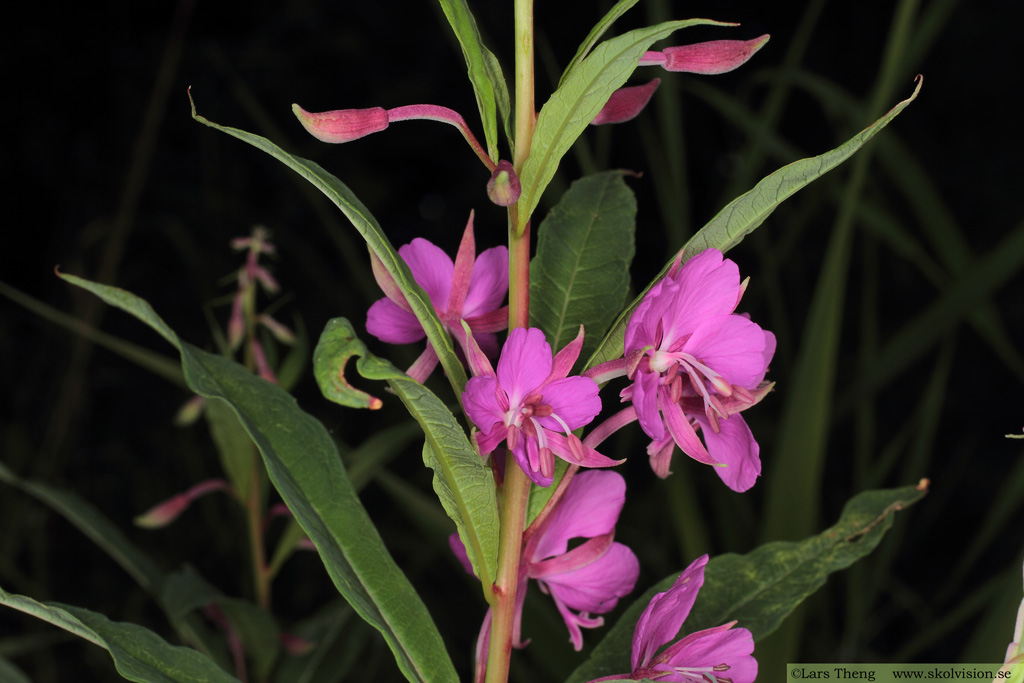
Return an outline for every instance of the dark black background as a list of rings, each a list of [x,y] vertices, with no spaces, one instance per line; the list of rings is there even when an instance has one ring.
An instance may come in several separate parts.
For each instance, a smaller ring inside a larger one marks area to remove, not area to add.
[[[289,112],[294,101],[311,110],[430,102],[457,109],[480,135],[463,61],[434,3],[372,2],[79,3],[65,7],[27,6],[3,28],[5,225],[0,280],[57,309],[89,320],[107,332],[166,353],[156,336],[123,314],[102,310],[54,276],[53,268],[117,284],[146,298],[186,340],[209,346],[210,331],[203,309],[231,291],[225,279],[240,263],[226,243],[261,223],[271,230],[280,252],[275,271],[289,297],[281,319],[302,321],[314,339],[328,318],[345,315],[358,321],[377,294],[371,282],[352,286],[367,258],[355,235],[286,169],[261,153],[190,119],[187,87],[206,118],[270,137],[287,149],[316,160],[350,185],[398,245],[424,234],[452,253],[470,209],[475,209],[480,248],[504,242],[504,216],[482,193],[487,177],[452,129],[428,123],[398,123],[387,133],[336,148],[311,141]],[[187,394],[5,299],[1,303],[2,460],[18,473],[69,488],[90,500],[172,568],[188,560],[228,586],[237,568],[229,564],[237,533],[217,520],[234,514],[225,503],[208,502],[190,528],[148,536],[129,527],[131,516],[218,470],[202,430],[174,430],[168,422]],[[926,75],[921,97],[892,126],[927,171],[976,254],[988,253],[1019,223],[1020,151],[1018,3],[1004,0],[986,3],[920,3],[925,10],[948,6],[951,11],[928,50],[906,65],[890,105],[910,94],[914,74]],[[933,462],[934,495],[921,504],[912,555],[896,563],[920,621],[981,515],[1022,452],[1001,436],[1024,426],[1021,380],[1007,371],[975,333],[963,325],[943,338],[955,340],[956,365]],[[11,591],[79,605],[125,620],[161,620],[116,565],[59,518],[10,488],[0,493],[0,584]],[[825,3],[801,64],[861,100],[871,95],[892,19],[891,3]],[[762,73],[779,65],[807,5],[736,1],[671,4],[671,17],[702,16],[742,23],[738,29],[696,29],[683,40],[773,35],[749,67],[711,82],[756,104],[764,94]],[[744,137],[700,101],[687,102],[691,225],[701,226],[720,208]],[[765,316],[769,307],[752,296],[758,320],[781,335],[775,378],[783,385],[818,274],[831,215],[823,212],[821,235],[811,235],[785,275],[791,310],[786,330]],[[538,107],[602,8],[538,3]],[[856,131],[820,104],[798,93],[787,104],[780,132],[806,156],[834,147]],[[649,173],[632,184],[640,200],[634,284],[646,283],[679,244],[666,246]],[[891,256],[883,309],[889,332],[927,305],[935,292]],[[396,417],[338,415],[306,377],[295,390],[302,406],[323,417],[337,437],[353,444]],[[1000,542],[964,583],[964,595],[1019,560],[1024,538],[1018,506],[1005,521]],[[297,619],[330,589],[312,558],[297,559],[283,614]],[[474,3],[485,39],[511,73],[510,3]],[[918,362],[885,390],[892,408],[881,420],[880,431],[898,429],[902,407],[915,403],[929,366]],[[992,298],[1017,348],[1024,337],[1024,280],[1018,272]],[[636,127],[654,123],[643,117],[615,132],[610,165],[648,171]],[[894,656],[920,623],[906,617],[880,633],[869,650],[874,656]],[[917,657],[922,661],[949,661],[973,632],[970,618]],[[826,470],[837,495],[822,495],[829,521],[850,494],[841,461]],[[424,567],[437,553],[415,559],[418,585],[446,585],[454,564]],[[53,633],[52,628],[3,611],[0,634]],[[94,647],[62,643],[52,649],[71,662],[104,662]],[[36,656],[14,660],[42,680],[62,680],[59,667]],[[756,242],[749,240],[731,254],[756,279]],[[563,188],[581,171],[571,154],[554,186]],[[622,30],[648,23],[643,2],[622,21]],[[472,632],[439,616],[464,651]],[[398,559],[416,558],[410,537],[397,533]],[[370,489],[366,504],[387,515],[387,498]],[[837,459],[853,426],[837,421]],[[841,661],[837,653],[811,649],[808,660]],[[942,614],[956,608],[956,596],[946,596]],[[223,324],[228,311],[221,305],[212,314]],[[785,163],[768,161],[761,175]]]

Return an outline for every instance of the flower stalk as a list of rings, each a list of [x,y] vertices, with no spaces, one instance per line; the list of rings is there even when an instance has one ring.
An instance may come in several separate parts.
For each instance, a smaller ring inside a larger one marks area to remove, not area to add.
[[[485,679],[487,683],[506,683],[508,676],[515,622],[515,609],[523,544],[523,532],[531,482],[524,471],[509,457],[500,494],[500,516],[499,567],[493,588],[495,601],[492,607],[492,620]],[[533,10],[532,0],[515,0],[515,131],[513,169],[518,174],[529,155],[536,116],[534,103]],[[529,326],[529,281],[530,231],[529,221],[525,221],[525,228],[519,232],[518,203],[508,206],[509,252],[509,330]]]

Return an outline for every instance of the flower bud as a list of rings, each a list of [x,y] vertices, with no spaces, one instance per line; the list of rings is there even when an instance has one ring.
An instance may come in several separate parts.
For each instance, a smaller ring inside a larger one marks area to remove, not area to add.
[[[752,57],[770,39],[768,34],[748,41],[728,40],[710,41],[688,45],[670,47],[661,52],[648,51],[640,61],[640,65],[650,65],[657,64],[669,71],[694,73],[708,75],[725,73],[736,69]]]
[[[389,124],[388,113],[382,108],[352,109],[336,110],[319,113],[310,113],[296,104],[292,104],[293,112],[307,131],[321,141],[331,143],[345,143],[386,129]]]
[[[507,161],[499,161],[487,185],[487,193],[491,201],[499,206],[506,207],[516,203],[521,193],[521,185],[511,163]]]
[[[134,522],[138,527],[154,529],[166,526],[172,522],[191,505],[194,500],[208,493],[219,490],[229,490],[229,486],[224,479],[212,479],[200,483],[186,491],[176,495],[152,508],[142,515],[135,517]]]
[[[644,85],[632,86],[620,88],[613,93],[607,102],[590,124],[599,125],[627,122],[637,116],[649,102],[653,94],[660,84],[660,79],[655,79]]]

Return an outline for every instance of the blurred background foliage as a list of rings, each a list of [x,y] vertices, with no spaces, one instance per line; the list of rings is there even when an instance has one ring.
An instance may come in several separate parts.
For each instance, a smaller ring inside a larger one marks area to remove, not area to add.
[[[632,169],[639,207],[634,287],[643,287],[677,248],[728,201],[783,164],[832,149],[912,92],[914,74],[925,74],[923,93],[868,149],[785,204],[730,255],[752,280],[742,308],[778,336],[774,393],[747,417],[762,447],[763,478],[747,495],[730,493],[709,470],[676,456],[675,475],[663,483],[651,475],[636,432],[612,441],[609,455],[632,458],[624,467],[631,495],[616,537],[639,553],[643,569],[637,592],[704,553],[746,552],[764,541],[803,538],[832,524],[845,501],[858,491],[931,480],[932,494],[901,517],[876,553],[831,581],[781,630],[757,647],[764,680],[781,680],[784,661],[1000,661],[1012,633],[1024,545],[1024,463],[1021,443],[1003,437],[1024,427],[1024,225],[1016,192],[1022,141],[1019,111],[1008,101],[1016,87],[1018,2],[930,0],[879,3],[644,0],[616,29],[693,16],[740,22],[739,29],[689,29],[674,42],[773,35],[767,46],[741,71],[713,78],[639,71],[632,82],[664,78],[653,104],[633,123],[589,130],[563,165],[540,213],[580,174],[611,167]],[[454,107],[479,131],[464,65],[436,4],[397,1],[204,3],[78,3],[58,12],[39,3],[5,28],[6,88],[19,104],[6,110],[7,238],[2,275],[0,457],[10,471],[87,499],[168,572],[190,565],[227,594],[251,598],[241,514],[226,497],[206,496],[167,530],[145,531],[130,526],[132,517],[197,482],[220,474],[217,456],[203,423],[180,429],[171,422],[189,394],[109,345],[125,342],[168,356],[170,351],[144,326],[55,279],[53,268],[117,285],[147,298],[184,339],[209,349],[226,322],[239,257],[228,241],[264,224],[279,248],[270,265],[282,287],[274,315],[314,340],[331,316],[361,321],[378,294],[359,238],[316,191],[267,156],[190,120],[186,87],[207,119],[256,132],[324,166],[352,187],[398,246],[423,235],[453,254],[470,210],[475,210],[479,249],[504,242],[505,215],[485,200],[485,173],[451,129],[414,121],[343,147],[324,146],[306,136],[289,111],[293,101],[309,110],[428,103]],[[484,607],[442,541],[451,529],[430,491],[416,435],[394,399],[375,414],[343,410],[321,398],[307,368],[293,392],[335,435],[389,547],[425,599],[464,674]],[[159,609],[114,561],[52,509],[13,487],[0,484],[0,585],[14,592],[77,605],[170,633]],[[315,556],[301,552],[284,565],[272,603],[281,627],[338,643],[313,680],[389,680],[398,676],[386,647],[340,604]],[[116,676],[105,652],[7,609],[0,613],[0,654],[36,681],[106,681]],[[538,2],[538,106],[608,1],[584,8]],[[534,641],[515,661],[519,680],[560,680],[579,662],[549,601],[530,600],[523,629]],[[509,69],[511,6],[474,2],[485,40]],[[371,347],[407,365],[419,350]]]

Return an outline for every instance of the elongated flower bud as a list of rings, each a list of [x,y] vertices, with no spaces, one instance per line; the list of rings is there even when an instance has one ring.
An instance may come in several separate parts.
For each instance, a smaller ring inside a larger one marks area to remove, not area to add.
[[[649,51],[640,59],[639,65],[660,65],[668,71],[694,73],[708,75],[720,74],[734,70],[746,62],[768,41],[770,36],[766,34],[748,41],[728,40],[710,41],[688,45],[670,47],[661,52]]]
[[[311,113],[296,104],[292,104],[293,112],[307,131],[319,140],[329,143],[343,143],[352,141],[371,134],[385,130],[389,124],[389,117],[387,111],[380,107],[336,110],[319,113]]]
[[[593,125],[600,125],[626,122],[636,117],[648,103],[660,84],[660,79],[655,79],[644,85],[623,87],[615,91],[604,106],[591,123]]]

